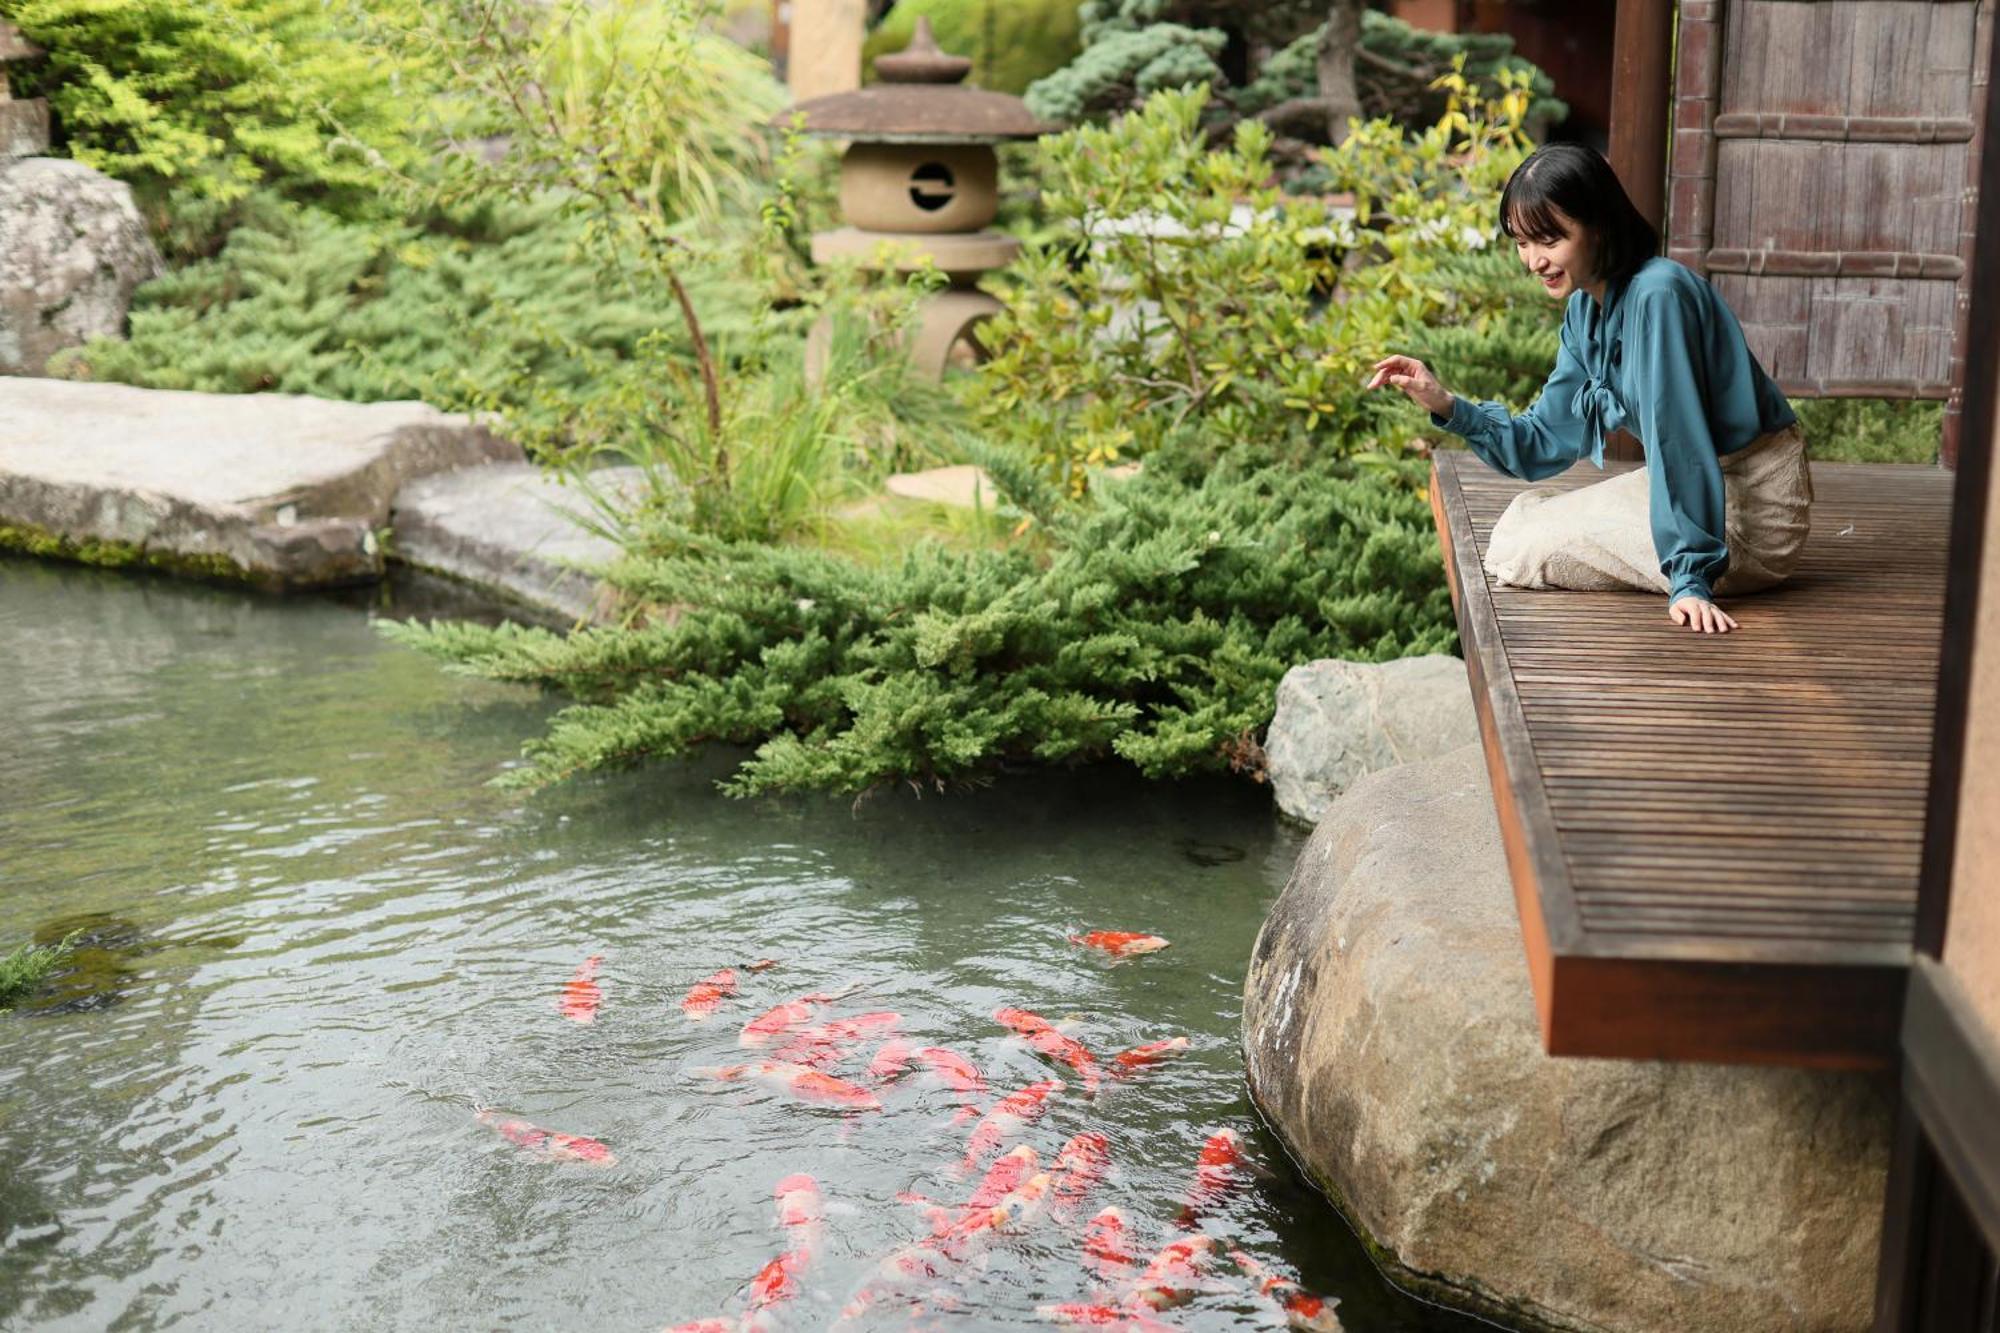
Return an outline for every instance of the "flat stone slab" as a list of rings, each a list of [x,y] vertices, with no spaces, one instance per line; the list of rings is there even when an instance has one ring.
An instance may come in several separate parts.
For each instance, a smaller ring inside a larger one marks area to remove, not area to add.
[[[1243,1018],[1246,1068],[1253,1099],[1304,1167],[1341,1207],[1391,1274],[1434,1298],[1522,1326],[1596,1333],[1859,1333],[1869,1327],[1892,1121],[1894,1085],[1874,1077],[1779,1068],[1548,1057],[1542,1049],[1522,940],[1481,746],[1475,743],[1438,758],[1361,775],[1325,812],[1260,933],[1246,984]]]
[[[570,622],[608,619],[612,599],[595,576],[578,567],[601,566],[618,557],[621,548],[578,521],[594,515],[587,493],[529,463],[498,463],[435,474],[407,484],[395,499],[393,523],[394,557],[412,566],[496,591],[550,617]],[[617,468],[590,473],[590,485],[611,496],[629,498],[642,494],[648,482],[641,468]]]
[[[977,466],[965,464],[935,468],[917,472],[893,474],[885,481],[885,487],[892,495],[965,509],[984,508],[990,510],[1003,502],[991,479]]]
[[[386,559],[377,533],[388,526],[392,498],[410,479],[474,463],[522,460],[521,449],[470,420],[417,402],[353,404],[292,395],[224,395],[0,376],[0,544],[43,554],[114,564],[141,563],[174,572],[237,578],[278,590],[379,579]]]

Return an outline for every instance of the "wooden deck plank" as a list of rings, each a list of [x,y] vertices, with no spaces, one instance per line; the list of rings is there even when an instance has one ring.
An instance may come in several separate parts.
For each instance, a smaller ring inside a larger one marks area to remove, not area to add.
[[[1480,565],[1491,526],[1524,484],[1491,471],[1468,453],[1439,451],[1430,489],[1474,693],[1547,1049],[1557,1054],[1761,1062],[1844,1068],[1884,1067],[1892,1053],[1916,904],[1942,618],[1951,474],[1923,467],[1814,464],[1813,530],[1799,570],[1778,590],[1722,602],[1742,624],[1729,636],[1698,636],[1672,624],[1658,595],[1496,589]],[[1613,463],[1602,473],[1584,465],[1546,484],[1567,490],[1635,465]]]

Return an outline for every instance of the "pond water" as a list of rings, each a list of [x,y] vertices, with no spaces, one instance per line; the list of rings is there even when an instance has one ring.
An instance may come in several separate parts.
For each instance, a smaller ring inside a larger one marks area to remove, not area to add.
[[[0,563],[0,949],[83,931],[74,969],[0,1015],[0,1327],[654,1328],[744,1311],[752,1280],[788,1243],[774,1220],[773,1184],[809,1172],[823,1201],[822,1239],[767,1328],[828,1328],[892,1255],[924,1240],[931,1220],[902,1193],[962,1204],[979,1177],[953,1174],[970,1138],[952,1091],[914,1072],[873,1089],[882,1109],[848,1114],[803,1105],[783,1089],[704,1074],[739,1061],[745,1020],[802,992],[839,993],[822,1017],[894,1011],[903,1037],[963,1053],[1000,1094],[1061,1074],[1071,1086],[1017,1136],[1047,1165],[1076,1133],[1105,1135],[1110,1171],[1071,1216],[1027,1210],[854,1321],[857,1327],[1051,1328],[1037,1308],[1094,1298],[1077,1243],[1083,1218],[1116,1204],[1144,1255],[1189,1232],[1174,1225],[1205,1139],[1230,1127],[1263,1170],[1197,1217],[1194,1228],[1333,1298],[1352,1331],[1467,1328],[1384,1287],[1342,1225],[1290,1171],[1246,1104],[1237,1041],[1241,981],[1255,931],[1300,846],[1247,784],[1146,785],[1118,773],[1028,774],[952,797],[730,801],[711,789],[722,760],[596,778],[527,801],[485,786],[551,707],[527,691],[452,677],[372,633],[364,605],[289,600],[7,560]],[[1172,1035],[1191,1039],[1187,1054],[1083,1097],[1074,1071],[1050,1064],[991,1019],[1000,1005],[1042,1013],[1101,1056]],[[1218,1283],[1159,1319],[1197,1330],[1280,1326],[1244,1285]],[[481,1124],[476,1107],[607,1144],[615,1165],[550,1160]],[[1154,930],[1173,940],[1165,952],[1112,964],[1065,941],[1078,928]],[[680,1012],[690,982],[733,964],[740,989],[699,1025]],[[602,956],[595,1022],[565,1021],[558,997],[588,957]],[[864,1083],[872,1042],[828,1070]]]

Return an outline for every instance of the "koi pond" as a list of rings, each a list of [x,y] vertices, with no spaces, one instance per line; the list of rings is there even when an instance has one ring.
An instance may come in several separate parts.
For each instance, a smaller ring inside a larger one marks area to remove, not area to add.
[[[0,1012],[0,1327],[56,1328],[1050,1328],[1064,1320],[1134,1328],[1444,1330],[1471,1326],[1387,1289],[1345,1227],[1293,1172],[1246,1102],[1238,1046],[1240,990],[1254,935],[1301,845],[1247,783],[1148,785],[1122,773],[1022,774],[964,794],[732,801],[712,790],[729,757],[592,779],[526,800],[487,786],[554,705],[528,691],[453,677],[373,633],[368,616],[409,612],[410,588],[289,601],[74,568],[0,561],[0,949],[75,936],[69,968]],[[1156,931],[1171,947],[1120,961],[1068,938],[1092,930]]]

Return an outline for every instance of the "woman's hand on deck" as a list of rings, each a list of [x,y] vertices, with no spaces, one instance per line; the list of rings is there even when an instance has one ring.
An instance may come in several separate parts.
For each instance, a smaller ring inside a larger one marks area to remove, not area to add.
[[[1453,397],[1421,361],[1408,356],[1391,355],[1376,363],[1373,374],[1365,387],[1370,390],[1387,386],[1400,390],[1414,402],[1439,416],[1449,416],[1452,410]]]
[[[1670,605],[1670,617],[1677,625],[1686,624],[1691,630],[1701,632],[1726,633],[1737,627],[1738,623],[1708,600],[1693,596],[1684,596]]]

